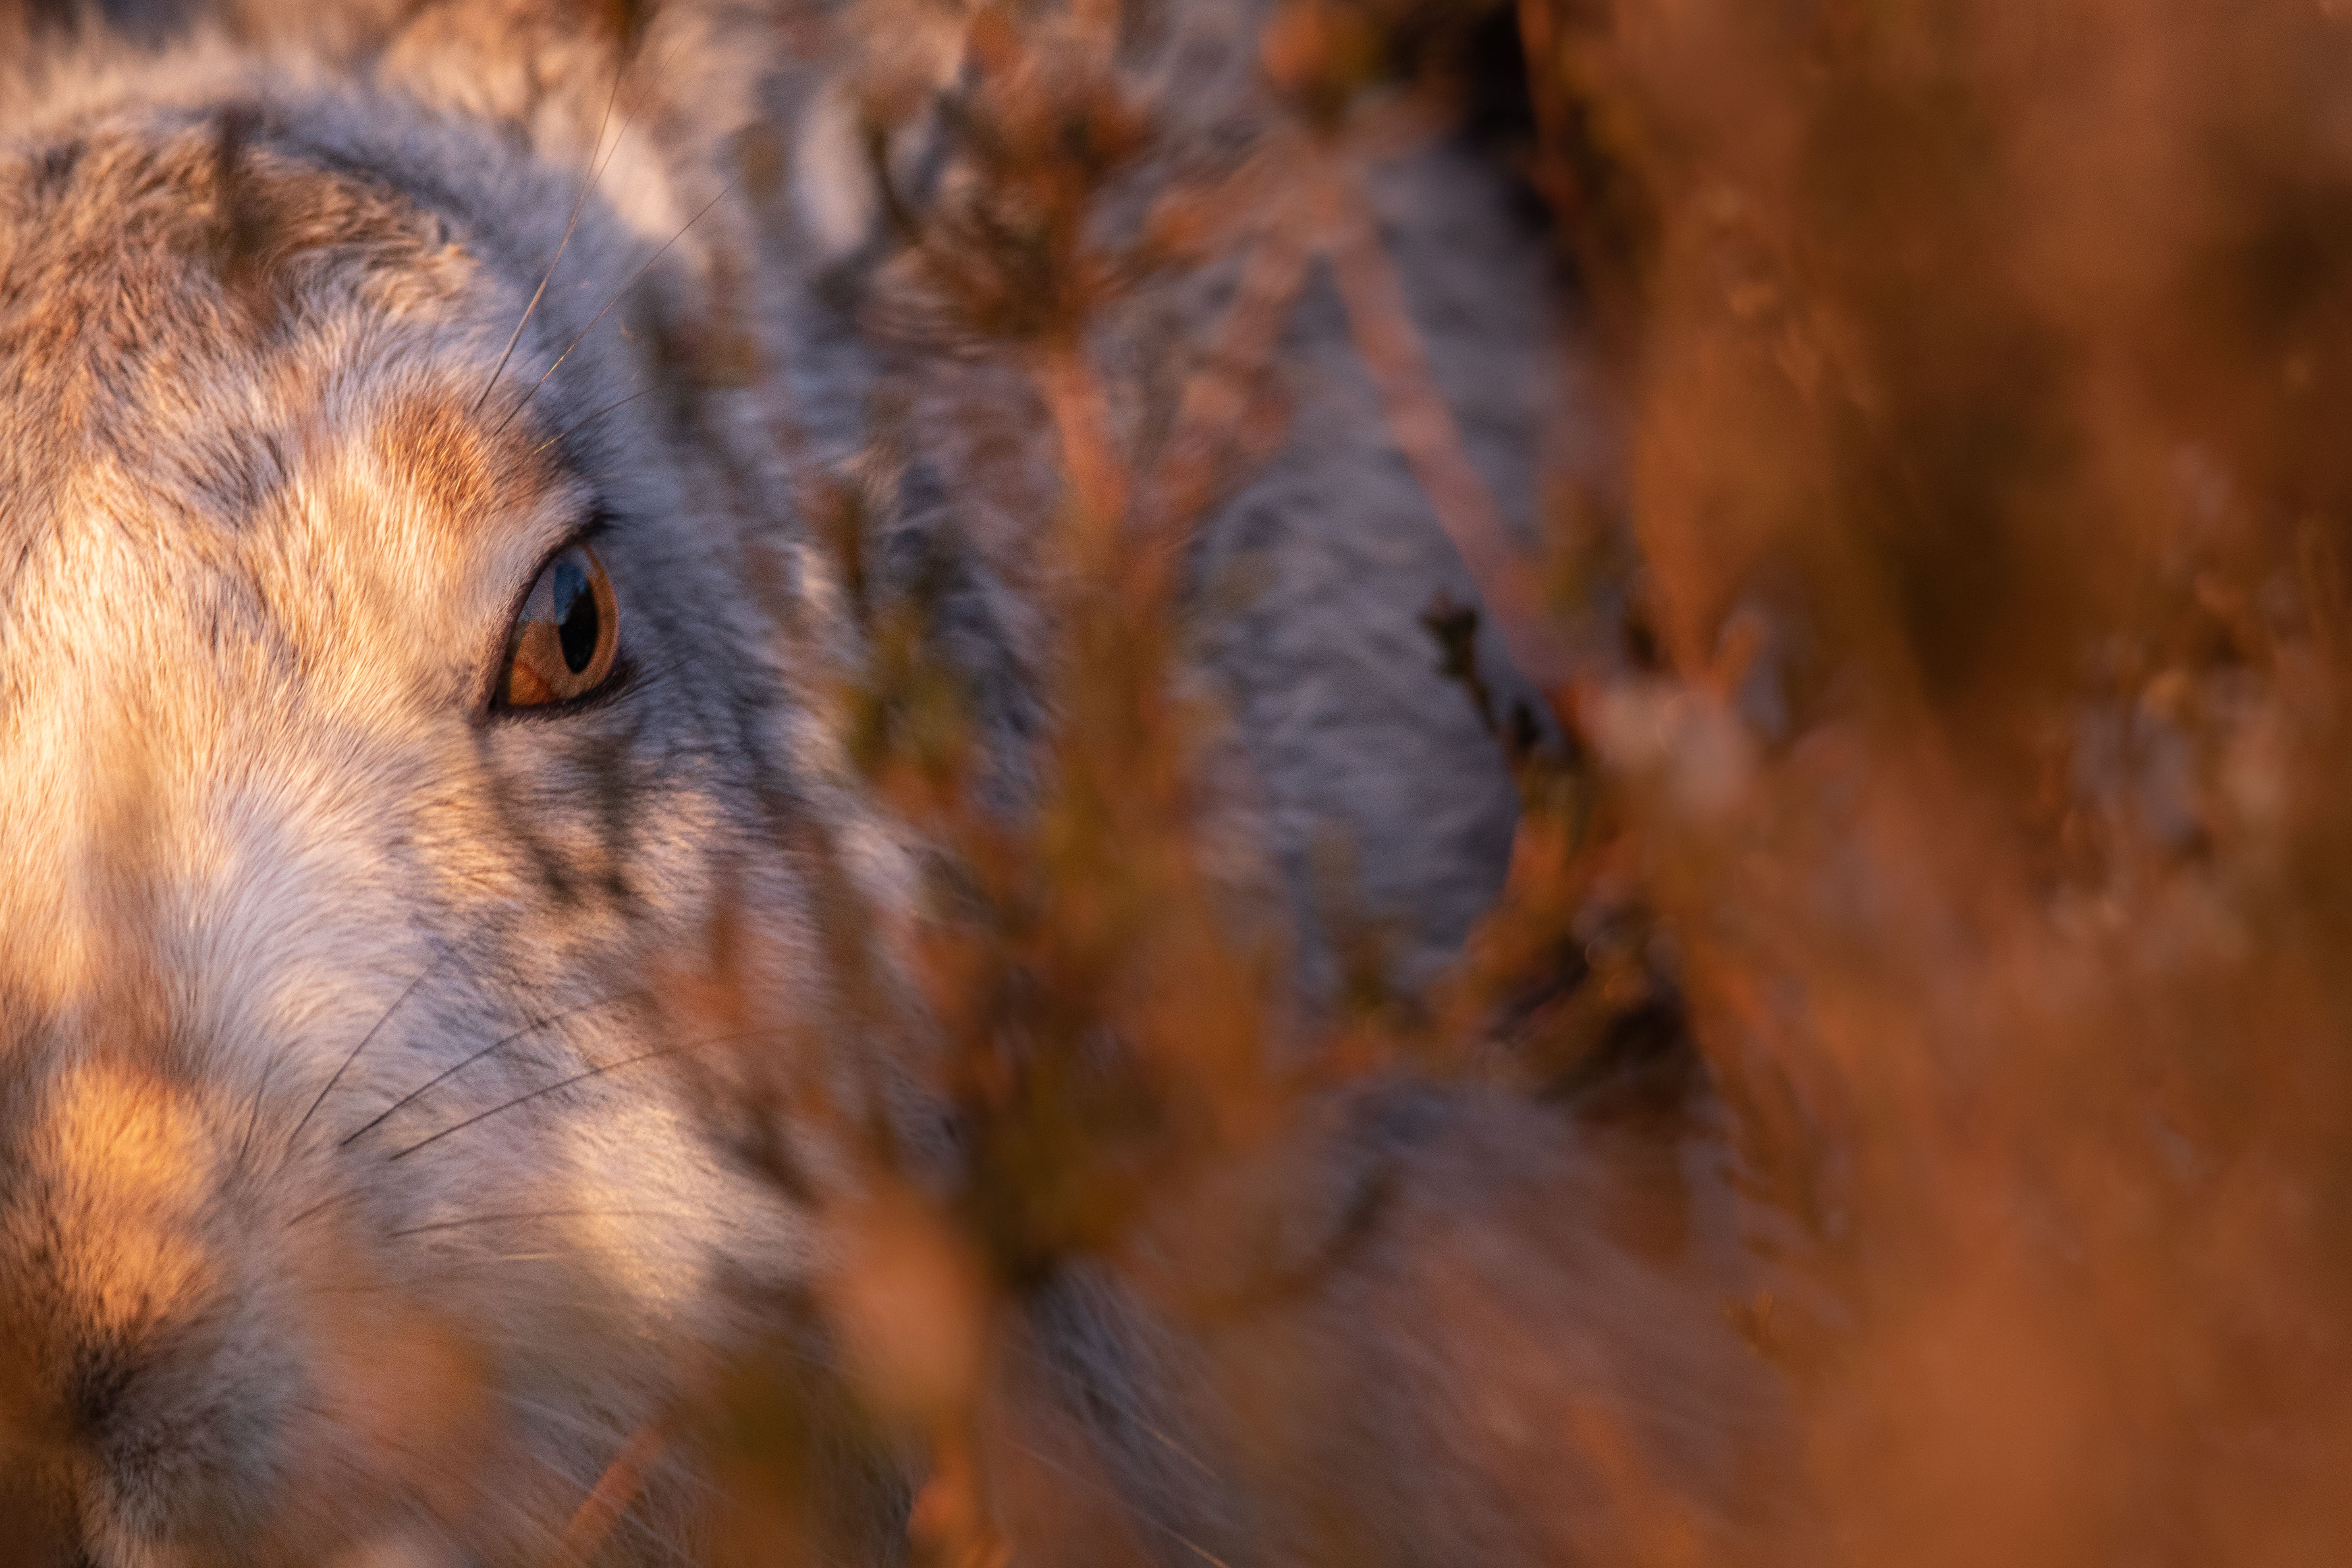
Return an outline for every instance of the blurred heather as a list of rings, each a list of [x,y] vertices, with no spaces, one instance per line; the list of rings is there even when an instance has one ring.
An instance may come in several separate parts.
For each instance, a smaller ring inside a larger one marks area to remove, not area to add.
[[[998,1521],[1006,1306],[1071,1257],[1145,1271],[1134,1230],[1157,1200],[1279,1132],[1302,1094],[1400,1069],[1503,1082],[1610,1138],[1663,1137],[1661,1120],[1716,1117],[1759,1215],[1749,1245],[1782,1284],[1721,1307],[1790,1382],[1794,1537],[1721,1547],[1680,1527],[1669,1486],[1617,1464],[1630,1562],[2252,1565],[2352,1562],[2347,1303],[2352,1303],[2352,817],[2340,809],[2352,577],[2352,9],[2327,0],[1296,0],[1267,14],[1257,64],[1287,105],[1294,157],[1136,189],[1155,128],[1117,69],[1118,0],[947,12],[877,2],[806,28],[808,51],[856,53],[876,127],[912,112],[924,28],[968,26],[972,85],[958,125],[978,182],[946,218],[906,220],[890,302],[1019,382],[1057,435],[1061,474],[1036,545],[1048,715],[1029,806],[1005,811],[968,689],[926,635],[919,591],[869,605],[870,659],[842,677],[860,768],[940,847],[918,979],[971,1160],[944,1196],[876,1135],[857,1258],[701,1420],[738,1506],[719,1556],[751,1563],[856,1551],[824,1515],[829,1472],[872,1440],[930,1457],[912,1517],[925,1561],[980,1564],[1019,1554]],[[1303,1011],[1286,996],[1287,933],[1240,917],[1219,880],[1211,712],[1184,679],[1183,540],[1253,437],[1247,385],[1213,367],[1265,361],[1308,268],[1328,267],[1395,439],[1480,590],[1476,606],[1432,596],[1429,647],[1510,762],[1525,803],[1507,889],[1452,974],[1409,989],[1386,971],[1377,921],[1334,917],[1339,984]],[[1505,529],[1438,396],[1360,182],[1365,163],[1413,138],[1464,134],[1510,167],[1558,263],[1567,342],[1604,385],[1612,464],[1552,474],[1538,551]],[[1090,317],[1142,279],[1223,261],[1239,271],[1214,356],[1146,449],[1131,449],[1087,346]],[[820,1389],[793,1346],[808,1334],[838,1339],[855,1375]],[[812,497],[860,583],[858,497]],[[1550,710],[1520,708],[1475,634],[1484,625]],[[1102,1528],[1081,1478],[1065,1499],[1072,1531]]]

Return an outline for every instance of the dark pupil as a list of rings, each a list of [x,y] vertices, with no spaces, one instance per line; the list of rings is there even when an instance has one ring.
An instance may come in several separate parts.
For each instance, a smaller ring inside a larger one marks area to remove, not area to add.
[[[572,561],[559,561],[553,568],[552,597],[561,646],[567,668],[575,675],[584,670],[593,659],[598,645],[600,626],[598,607],[585,572]]]

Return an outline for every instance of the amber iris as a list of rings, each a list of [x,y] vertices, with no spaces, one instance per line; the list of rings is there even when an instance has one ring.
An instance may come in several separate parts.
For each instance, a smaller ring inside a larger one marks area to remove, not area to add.
[[[617,647],[618,611],[611,581],[593,549],[578,543],[556,554],[535,581],[510,633],[508,658],[499,684],[499,702],[512,708],[541,706],[586,696],[611,677]]]

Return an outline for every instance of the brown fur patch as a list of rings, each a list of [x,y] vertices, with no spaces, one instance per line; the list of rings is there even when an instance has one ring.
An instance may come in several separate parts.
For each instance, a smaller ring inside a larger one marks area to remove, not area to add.
[[[435,510],[453,518],[488,506],[496,489],[496,474],[485,437],[449,396],[416,396],[402,400],[378,432],[379,452],[393,478],[413,489]]]
[[[537,427],[521,419],[502,432],[482,423],[457,395],[446,392],[412,394],[397,402],[374,433],[375,453],[391,482],[414,493],[451,538],[457,537],[475,521],[503,510],[526,510],[552,481],[555,472],[532,438]]]

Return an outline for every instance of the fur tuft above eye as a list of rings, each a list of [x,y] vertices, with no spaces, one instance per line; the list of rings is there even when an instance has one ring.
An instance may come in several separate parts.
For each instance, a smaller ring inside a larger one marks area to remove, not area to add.
[[[590,695],[612,678],[618,643],[618,604],[607,573],[593,550],[583,542],[564,549],[546,565],[527,596],[509,634],[505,665],[498,684],[497,705],[507,708],[536,707],[565,702]]]

